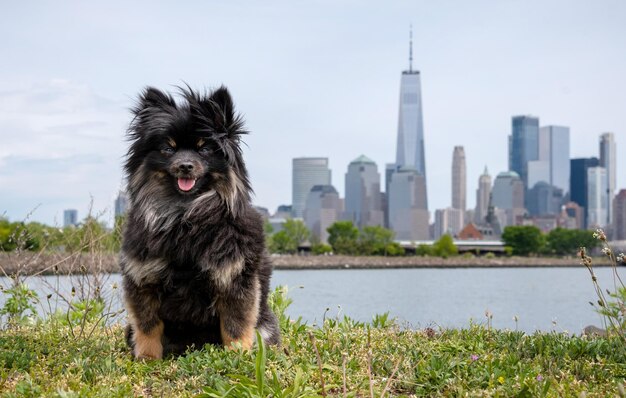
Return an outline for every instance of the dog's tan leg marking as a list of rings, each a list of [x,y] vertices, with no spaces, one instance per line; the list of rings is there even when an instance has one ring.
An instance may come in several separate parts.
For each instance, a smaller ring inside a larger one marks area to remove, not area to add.
[[[255,341],[255,326],[257,325],[261,293],[259,280],[255,280],[253,284],[252,291],[253,295],[251,305],[246,309],[244,314],[245,320],[245,324],[239,334],[239,337],[232,336],[228,331],[225,325],[224,316],[226,314],[221,314],[220,319],[220,330],[223,344],[227,349],[231,349],[235,348],[234,343],[239,343],[246,350],[250,350]]]
[[[239,343],[244,350],[250,350],[254,344],[255,338],[255,329],[253,324],[246,325],[241,337],[238,339],[231,336],[225,329],[223,321],[220,321],[220,328],[222,340],[223,344],[226,349],[235,349],[237,348],[236,344]]]
[[[163,347],[161,339],[162,339],[164,329],[164,325],[162,321],[159,321],[159,324],[147,333],[142,332],[135,324],[133,337],[135,346],[134,353],[135,358],[140,359],[161,359],[163,355]]]

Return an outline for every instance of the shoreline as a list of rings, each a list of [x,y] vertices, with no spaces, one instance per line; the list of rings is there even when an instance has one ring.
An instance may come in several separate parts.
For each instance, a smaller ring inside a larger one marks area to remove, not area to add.
[[[275,270],[314,270],[337,269],[399,269],[422,268],[529,268],[552,267],[584,267],[578,257],[496,257],[492,258],[456,256],[447,258],[411,256],[394,257],[374,256],[315,255],[269,255]],[[23,252],[18,254],[14,253],[0,253],[0,268],[3,272],[0,276],[17,274],[23,275],[83,274],[88,273],[119,273],[118,254],[62,253],[42,253]],[[612,265],[605,257],[596,257],[593,264],[594,267],[605,267]]]

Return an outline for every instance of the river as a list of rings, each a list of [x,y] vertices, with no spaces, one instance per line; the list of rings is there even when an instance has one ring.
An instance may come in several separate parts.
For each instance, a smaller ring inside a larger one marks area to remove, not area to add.
[[[468,327],[471,322],[486,324],[486,312],[492,314],[492,326],[501,329],[519,329],[530,333],[536,331],[565,331],[578,334],[588,324],[601,325],[601,318],[588,303],[597,300],[588,270],[582,267],[560,268],[426,268],[416,269],[278,270],[274,272],[272,286],[286,285],[293,302],[286,312],[293,318],[300,317],[309,324],[320,324],[324,318],[348,316],[359,321],[370,321],[374,315],[388,312],[401,325],[413,328],[435,327],[460,328]],[[73,286],[80,296],[81,279],[86,277],[48,276],[26,278],[27,284],[39,293],[41,313],[64,307],[55,292],[48,301],[46,296],[55,290],[68,297]],[[121,306],[120,289],[111,290],[112,286],[120,283],[120,274],[111,274],[104,277],[103,285],[114,309]],[[596,273],[602,288],[614,290],[612,268],[597,268]],[[9,282],[5,277],[0,282],[5,288]],[[5,295],[0,295],[0,307],[4,303]]]

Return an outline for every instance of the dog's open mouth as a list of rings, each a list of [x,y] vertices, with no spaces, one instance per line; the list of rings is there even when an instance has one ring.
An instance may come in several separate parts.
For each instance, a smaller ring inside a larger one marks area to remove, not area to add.
[[[195,186],[196,180],[191,178],[178,178],[177,180],[178,188],[183,191],[186,192],[190,191]]]

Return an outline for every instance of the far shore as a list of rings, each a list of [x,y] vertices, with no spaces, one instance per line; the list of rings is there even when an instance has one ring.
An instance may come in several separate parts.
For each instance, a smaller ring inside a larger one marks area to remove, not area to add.
[[[473,257],[457,256],[448,258],[412,256],[393,257],[375,256],[313,255],[271,255],[271,260],[276,270],[308,270],[331,269],[388,269],[411,268],[497,268],[501,267],[514,268],[537,267],[583,267],[579,258],[573,256],[567,257],[491,257],[479,256]],[[2,276],[18,274],[23,275],[78,274],[87,273],[119,273],[118,258],[117,254],[109,254],[29,252],[23,252],[19,254],[13,253],[0,253],[0,271],[4,271]],[[594,266],[609,266],[612,264],[605,258],[594,258]]]

